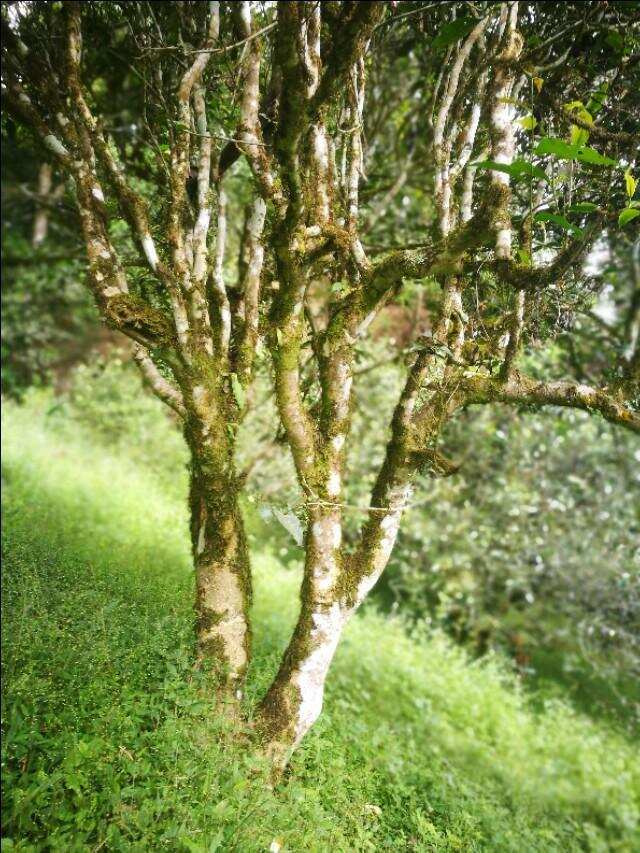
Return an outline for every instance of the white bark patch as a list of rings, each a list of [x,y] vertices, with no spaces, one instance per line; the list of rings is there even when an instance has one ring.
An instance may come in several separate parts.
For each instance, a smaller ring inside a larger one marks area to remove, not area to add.
[[[92,189],[92,196],[99,201],[104,203],[105,199],[102,189],[98,186],[94,186]]]
[[[258,240],[262,232],[266,214],[266,203],[263,198],[258,198],[255,202],[250,216],[247,223],[247,230],[255,240]]]
[[[174,311],[174,316],[176,331],[180,340],[185,340],[185,339],[190,327],[188,317],[185,309],[183,305],[176,302],[173,307]]]
[[[329,170],[329,153],[325,131],[314,124],[312,129],[313,139],[313,150],[316,166],[318,179],[316,188],[317,198],[317,215],[322,222],[326,222],[330,215],[330,203],[327,188],[327,177]]]
[[[336,379],[342,392],[336,402],[335,416],[339,421],[347,417],[349,413],[349,402],[352,384],[353,381],[348,364],[343,363],[337,366]]]
[[[229,308],[224,304],[220,309],[221,324],[222,328],[221,331],[221,342],[223,351],[227,351],[229,346],[231,334],[231,313]]]
[[[327,490],[329,495],[333,497],[339,495],[341,486],[340,472],[334,471],[330,474],[327,486]]]
[[[411,484],[407,484],[392,491],[389,498],[389,512],[382,520],[380,526],[383,534],[371,562],[372,570],[361,579],[357,589],[355,607],[359,605],[374,586],[387,564],[396,540],[400,524],[402,513],[410,498],[412,490]]]
[[[261,244],[257,244],[253,253],[249,264],[247,273],[248,277],[251,281],[258,279],[261,272],[264,254],[264,250]]]
[[[302,663],[293,677],[293,681],[300,693],[300,704],[296,722],[294,747],[297,745],[319,716],[322,709],[325,679],[339,640],[345,620],[345,615],[336,601],[327,612],[313,612],[312,617],[313,626],[310,632],[310,642],[314,649]]]
[[[203,406],[206,405],[206,388],[201,385],[196,385],[193,389],[192,394],[194,402],[199,406]]]
[[[43,142],[52,152],[59,156],[68,157],[69,153],[68,151],[59,139],[52,134],[45,136]]]
[[[497,231],[496,238],[496,256],[501,259],[508,259],[511,254],[511,228],[502,228]]]
[[[358,606],[367,596],[379,578],[381,572],[377,572],[363,577],[358,585],[356,595],[356,606]]]
[[[331,516],[319,519],[312,524],[311,533],[312,539],[318,554],[317,562],[313,572],[314,586],[316,590],[321,596],[332,590],[338,580],[339,570],[336,554],[342,543],[342,534],[340,522],[337,518]]]
[[[141,241],[143,250],[150,266],[155,271],[159,263],[159,259],[153,239],[150,234],[145,234]]]
[[[579,395],[584,398],[591,398],[596,396],[596,391],[592,388],[582,384],[576,385],[576,390]]]
[[[325,518],[314,522],[312,529],[312,535],[318,544],[321,551],[326,551],[327,547],[332,550],[340,547],[341,541],[341,534],[340,525],[338,521],[332,518]],[[336,572],[335,562],[332,559],[329,567],[330,571]]]
[[[232,674],[240,673],[247,664],[247,656],[245,648],[246,624],[243,614],[244,601],[238,576],[225,567],[216,564],[209,571],[209,575],[202,589],[202,603],[206,609],[216,613],[220,619],[201,640],[220,638],[223,643],[225,655]]]
[[[417,394],[410,394],[405,401],[403,407],[405,419],[406,418],[410,417],[414,410],[416,399]]]
[[[334,437],[331,442],[332,447],[335,452],[340,452],[345,442],[345,434],[339,434]]]
[[[194,235],[197,237],[207,233],[210,223],[210,208],[205,208],[200,211],[194,229]]]
[[[203,280],[206,273],[207,251],[206,239],[210,224],[211,213],[210,208],[206,207],[200,210],[193,232],[194,253],[193,264],[193,270],[194,278],[199,282]]]
[[[199,556],[204,551],[205,545],[205,526],[203,523],[200,528],[199,533],[196,551]]]

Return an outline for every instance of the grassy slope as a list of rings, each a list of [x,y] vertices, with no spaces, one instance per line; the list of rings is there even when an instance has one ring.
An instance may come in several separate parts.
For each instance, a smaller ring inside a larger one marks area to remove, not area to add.
[[[370,611],[352,621],[331,674],[324,716],[295,758],[289,783],[274,794],[267,789],[259,768],[207,701],[201,682],[190,673],[192,581],[182,504],[121,454],[106,457],[79,434],[70,442],[47,430],[36,412],[6,407],[4,453],[3,709],[4,833],[18,850],[91,850],[266,851],[275,838],[288,850],[345,850],[630,851],[638,848],[640,773],[630,741],[555,702],[536,715],[496,662],[473,664],[442,638],[408,638],[402,624]],[[255,659],[250,676],[249,701],[259,694],[272,676],[295,614],[297,574],[256,548]]]

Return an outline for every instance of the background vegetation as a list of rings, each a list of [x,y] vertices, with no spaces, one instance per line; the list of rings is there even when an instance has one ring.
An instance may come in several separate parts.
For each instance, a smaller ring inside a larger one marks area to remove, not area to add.
[[[285,850],[633,850],[638,838],[640,783],[633,735],[621,726],[572,704],[571,687],[580,675],[562,670],[553,696],[537,690],[532,699],[502,654],[488,654],[478,662],[443,633],[386,613],[378,602],[351,624],[329,681],[326,713],[295,757],[288,782],[274,793],[266,787],[261,769],[231,736],[228,722],[213,713],[191,665],[192,585],[183,495],[186,480],[167,476],[164,459],[179,467],[185,456],[157,401],[136,393],[137,410],[130,405],[136,387],[119,364],[79,371],[76,381],[101,386],[111,404],[90,412],[78,392],[57,403],[47,392],[31,393],[23,406],[5,405],[3,420],[4,541],[3,634],[3,694],[4,850],[267,850],[274,841]],[[248,707],[273,674],[295,614],[299,567],[283,537],[247,506],[256,565],[256,652],[249,680]],[[114,445],[103,429],[119,413],[129,419],[128,445]],[[408,555],[393,568],[392,577],[408,579]]]

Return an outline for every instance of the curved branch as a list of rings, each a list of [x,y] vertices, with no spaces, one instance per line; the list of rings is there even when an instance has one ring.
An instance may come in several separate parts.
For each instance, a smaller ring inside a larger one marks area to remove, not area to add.
[[[563,275],[582,261],[586,253],[591,247],[595,239],[601,232],[603,219],[598,217],[589,228],[583,238],[573,241],[564,249],[560,252],[552,262],[542,267],[534,268],[516,263],[507,258],[503,259],[497,259],[492,265],[493,270],[501,280],[519,290],[530,291],[539,290],[556,282]]]
[[[628,407],[628,400],[611,392],[609,388],[600,388],[564,381],[542,382],[515,371],[505,383],[488,377],[474,377],[463,382],[468,403],[486,404],[496,402],[537,407],[552,405],[583,410],[590,413],[597,412],[607,420],[640,434],[640,412]]]
[[[167,378],[162,375],[146,348],[140,345],[136,345],[133,354],[133,358],[143,377],[144,382],[148,385],[155,395],[170,407],[182,418],[186,418],[186,410],[181,392]]]

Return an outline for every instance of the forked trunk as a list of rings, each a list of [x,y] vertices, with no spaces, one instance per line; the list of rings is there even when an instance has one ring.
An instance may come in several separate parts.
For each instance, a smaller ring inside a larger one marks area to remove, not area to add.
[[[394,545],[401,516],[410,494],[411,487],[403,472],[398,481],[389,483],[384,473],[374,493],[387,508],[383,513],[372,515],[364,528],[360,548],[347,559],[343,555],[340,538],[340,523],[336,510],[325,510],[311,517],[307,534],[305,576],[301,591],[301,610],[292,639],[285,653],[278,673],[261,704],[259,725],[265,738],[267,754],[272,762],[276,776],[285,768],[292,754],[321,713],[326,678],[344,627],[374,585],[385,568]]]

